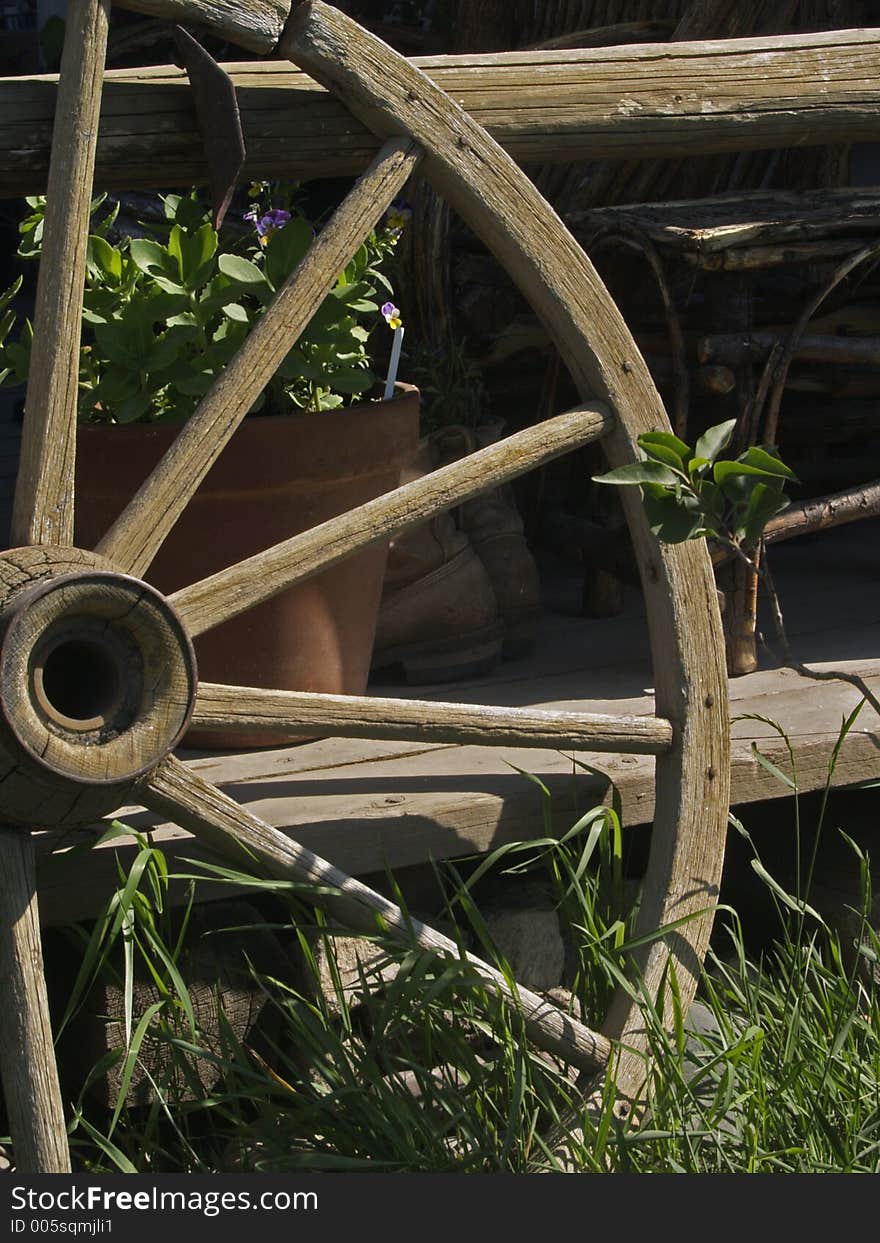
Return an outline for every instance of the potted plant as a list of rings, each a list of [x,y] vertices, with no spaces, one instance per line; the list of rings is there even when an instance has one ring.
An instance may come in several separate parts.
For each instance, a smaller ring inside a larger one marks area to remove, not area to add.
[[[252,208],[220,237],[195,194],[163,196],[164,219],[140,238],[119,232],[116,208],[106,211],[89,239],[79,383],[80,424],[77,459],[77,544],[92,548],[142,483],[309,247],[314,225],[292,204],[269,206],[262,185],[252,188]],[[392,400],[366,400],[377,384],[368,347],[373,333],[400,319],[388,296],[392,290],[381,268],[392,253],[404,220],[395,209],[350,262],[302,335],[208,474],[145,576],[166,594],[397,486],[401,465],[414,453],[418,435],[418,390],[398,384]],[[366,687],[387,549],[367,550],[196,639],[196,652],[202,679],[236,684],[358,694]],[[17,341],[3,342],[11,327],[11,311],[0,306],[0,383],[27,379],[31,328],[27,322]],[[43,202],[30,198],[20,255],[39,254]],[[266,745],[266,738],[237,733],[201,737],[190,733],[188,744],[220,746]]]

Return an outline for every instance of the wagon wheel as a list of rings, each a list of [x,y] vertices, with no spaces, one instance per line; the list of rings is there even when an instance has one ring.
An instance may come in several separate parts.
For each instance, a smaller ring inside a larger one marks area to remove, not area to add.
[[[670,962],[685,1006],[691,1002],[709,936],[722,863],[729,781],[726,685],[715,586],[704,545],[660,546],[630,489],[624,499],[646,598],[656,689],[656,717],[636,718],[431,704],[428,719],[412,702],[199,685],[190,638],[358,550],[600,436],[612,466],[635,460],[639,433],[668,426],[663,407],[630,334],[587,258],[534,187],[488,135],[416,68],[320,0],[298,4],[281,39],[280,51],[332,89],[385,144],[156,469],[93,552],[72,548],[77,366],[81,293],[109,0],[71,0],[54,132],[32,361],[13,525],[13,551],[0,556],[0,721],[2,968],[11,1001],[0,1008],[0,1056],[19,1169],[65,1170],[69,1161],[42,976],[31,831],[90,822],[135,798],[239,861],[247,854],[276,876],[309,879],[337,892],[318,901],[350,926],[389,934],[439,952],[457,953],[452,943],[263,822],[187,769],[171,754],[188,724],[393,739],[412,738],[655,754],[656,813],[640,920],[643,933],[675,925],[639,950],[634,963],[664,1010]],[[583,396],[583,406],[531,428],[164,598],[140,579],[211,464],[309,320],[310,314],[417,166],[499,258],[549,330]],[[632,1106],[645,1079],[645,1035],[629,998],[620,991],[600,1032],[591,1031],[522,987],[516,994],[530,1040],[593,1075],[613,1061],[621,1112]],[[189,13],[235,39],[241,8],[203,0],[132,0],[132,6],[177,19]],[[511,990],[497,971],[472,959],[492,990],[509,997]],[[251,1],[246,13],[284,8],[277,0]]]

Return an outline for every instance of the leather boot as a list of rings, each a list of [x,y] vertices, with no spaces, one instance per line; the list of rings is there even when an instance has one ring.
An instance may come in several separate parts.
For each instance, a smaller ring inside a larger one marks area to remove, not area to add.
[[[524,537],[523,525],[510,485],[505,485],[465,502],[460,508],[459,524],[485,567],[494,591],[505,630],[503,656],[508,659],[522,657],[533,652],[542,609],[538,569]],[[482,423],[473,431],[457,425],[441,429],[431,437],[431,455],[435,467],[447,464],[499,440],[503,427],[502,419]]]
[[[498,663],[504,632],[490,578],[465,533],[458,529],[450,512],[440,512],[427,522],[400,534],[391,541],[372,661],[373,672],[401,666],[409,684],[428,684],[452,681],[485,673]],[[432,470],[429,441],[422,440],[416,460],[403,473],[401,482],[408,482]]]

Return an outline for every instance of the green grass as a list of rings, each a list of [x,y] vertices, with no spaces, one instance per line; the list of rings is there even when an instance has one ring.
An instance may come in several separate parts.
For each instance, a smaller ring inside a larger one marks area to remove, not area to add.
[[[414,953],[376,937],[372,946],[400,968],[390,983],[365,969],[353,1000],[332,968],[335,931],[318,916],[301,888],[216,869],[211,878],[248,886],[281,950],[270,969],[254,960],[248,969],[265,1001],[257,1030],[243,1042],[224,1021],[218,1038],[205,1032],[187,985],[186,956],[198,922],[196,910],[169,911],[167,862],[147,840],[95,928],[69,930],[80,966],[64,1019],[73,1033],[97,978],[112,972],[124,998],[125,1047],[115,1055],[119,1089],[112,1107],[95,1103],[89,1083],[78,1086],[70,1138],[78,1168],[148,1172],[278,1171],[511,1172],[562,1169],[589,1172],[877,1172],[880,1168],[880,1005],[875,973],[880,944],[866,917],[871,903],[869,859],[849,842],[860,901],[852,912],[856,934],[843,941],[809,903],[814,847],[798,849],[796,886],[774,876],[741,823],[731,822],[753,853],[753,870],[773,912],[773,934],[755,951],[747,925],[729,906],[722,907],[700,989],[705,1031],[689,1033],[679,1012],[669,1033],[642,998],[653,1058],[646,1117],[640,1127],[616,1119],[608,1090],[603,1107],[586,1116],[583,1085],[528,1045],[517,1013],[488,994],[467,961]],[[624,966],[634,911],[623,911],[623,840],[615,813],[600,810],[583,817],[566,837],[518,844],[468,867],[437,869],[455,940],[509,969],[497,956],[481,915],[479,895],[489,876],[516,873],[539,877],[550,886],[572,954],[570,978],[575,1013],[596,1025]],[[159,1038],[169,1054],[146,1106],[125,1105],[125,1086],[137,1076],[143,1042]],[[831,833],[828,791],[812,834],[802,832],[796,789],[779,814],[793,816],[798,844]],[[316,988],[318,950],[328,956],[335,985],[328,997]],[[139,1015],[139,978],[151,981],[151,1005]],[[242,935],[230,927],[200,934],[218,943]],[[208,1090],[199,1085],[197,1061],[214,1067]]]

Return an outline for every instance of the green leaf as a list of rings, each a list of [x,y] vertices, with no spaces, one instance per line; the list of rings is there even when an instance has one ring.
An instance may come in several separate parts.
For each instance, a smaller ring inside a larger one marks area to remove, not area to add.
[[[94,391],[94,400],[103,406],[112,408],[136,395],[140,387],[139,376],[131,370],[124,370],[120,368],[110,368],[101,379]]]
[[[797,480],[794,472],[782,462],[778,455],[758,446],[751,446],[740,456],[739,461],[750,466],[761,470],[767,474],[778,476],[790,480]]]
[[[343,397],[326,390],[319,391],[317,399],[317,407],[318,411],[332,410],[341,407],[344,403]]]
[[[218,236],[211,223],[205,223],[194,233],[185,232],[175,225],[169,239],[169,250],[178,257],[180,276],[185,286],[192,290],[201,288],[211,276],[213,269],[211,261],[217,251],[218,243]]]
[[[817,910],[804,901],[788,893],[768,871],[758,859],[751,859],[750,863],[752,868],[781,902],[789,909],[796,913],[809,915],[824,926],[825,922]]]
[[[732,419],[709,428],[698,440],[695,447],[694,456],[698,458],[702,458],[709,462],[714,462],[718,456],[729,444],[736,426],[737,419]]]
[[[347,395],[360,394],[371,388],[375,381],[375,377],[372,372],[361,368],[352,368],[332,372],[327,376],[327,380],[334,390]]]
[[[746,477],[756,477],[769,480],[774,479],[778,481],[777,490],[781,489],[786,478],[792,478],[791,472],[785,475],[778,471],[770,471],[743,461],[732,461],[726,460],[716,463],[713,469],[713,478],[718,485],[723,487],[728,480]],[[789,468],[784,468],[787,472]]]
[[[214,377],[211,372],[206,372],[195,373],[175,381],[173,386],[180,392],[188,396],[202,397],[208,392],[213,382]]]
[[[331,296],[347,306],[351,303],[360,299],[373,291],[364,281],[347,281],[341,276],[331,291]]]
[[[228,318],[246,324],[250,322],[250,318],[245,308],[236,302],[225,303],[222,309],[224,315]]]
[[[152,394],[142,391],[129,398],[113,411],[118,422],[124,424],[135,422],[140,419],[152,409]]]
[[[692,451],[686,443],[672,433],[662,432],[649,432],[638,437],[638,444],[649,456],[681,470],[685,469],[692,456]]]
[[[129,254],[138,268],[146,274],[153,275],[157,272],[169,276],[173,275],[173,270],[168,252],[158,242],[145,238],[132,238],[129,244]]]
[[[158,243],[149,239],[130,239],[129,253],[133,262],[141,271],[150,276],[161,290],[174,295],[180,295],[184,293],[183,287],[180,282],[177,261]]]
[[[752,754],[756,760],[768,773],[790,789],[796,792],[797,788],[795,781],[786,774],[766,756],[759,750],[755,742],[752,742],[751,747]]]
[[[194,312],[188,310],[169,316],[166,321],[169,327],[185,327],[195,329],[197,334],[200,330],[200,325],[197,317]]]
[[[23,276],[18,276],[9,288],[0,295],[0,312],[4,311],[12,302],[19,292],[23,282]]]
[[[263,286],[268,285],[266,275],[257,265],[241,256],[230,254],[221,254],[218,258],[218,265],[220,272],[236,283],[247,286]]]
[[[98,222],[94,225],[94,234],[102,238],[106,239],[108,233],[117,219],[120,209],[120,204],[117,200],[111,207],[110,211]],[[107,198],[106,193],[100,197],[100,202],[96,201],[93,205],[93,215],[95,209]]]
[[[212,338],[213,342],[226,342],[228,339],[233,338],[235,347],[242,342],[247,334],[247,326],[236,320],[224,318],[220,323],[214,332]]]
[[[654,483],[666,485],[675,485],[681,482],[680,477],[667,466],[657,462],[648,460],[616,468],[603,475],[593,477],[593,482],[620,485],[638,485],[648,483]]]
[[[117,283],[121,277],[123,268],[122,255],[102,237],[93,235],[88,238],[86,259],[87,269],[91,274],[100,276],[109,279],[112,283]]]
[[[643,501],[646,515],[652,532],[660,539],[668,543],[679,543],[706,534],[704,515],[696,497],[689,495],[677,496],[661,484],[645,484],[643,488]]]
[[[274,231],[269,238],[265,250],[266,276],[276,289],[283,283],[303,258],[311,246],[314,238],[312,227],[304,217],[294,217],[281,228]]]
[[[766,526],[770,519],[788,507],[790,501],[777,489],[758,482],[751,493],[740,529],[737,533],[747,547],[756,547]]]
[[[139,364],[139,355],[132,350],[132,342],[126,327],[123,323],[119,322],[106,323],[96,324],[94,329],[96,343],[109,362],[117,366],[136,369]]]
[[[144,356],[141,363],[143,371],[150,373],[164,370],[175,361],[186,344],[198,337],[199,331],[198,326],[182,324],[171,326]]]
[[[118,1122],[123,1110],[140,1048],[152,1020],[164,1007],[166,1003],[164,999],[149,1006],[140,1019],[131,1042],[128,1048],[119,1081],[118,1096],[108,1132],[108,1139],[112,1134]]]
[[[0,344],[1,346],[11,327],[15,321],[15,316],[12,311],[8,311],[4,315],[0,315]]]
[[[169,323],[177,316],[185,313],[190,304],[186,295],[182,293],[173,293],[155,289],[142,304],[145,317],[149,319],[153,324],[162,323]]]

